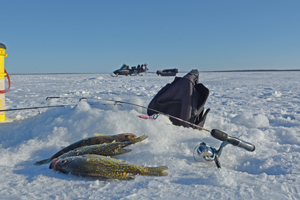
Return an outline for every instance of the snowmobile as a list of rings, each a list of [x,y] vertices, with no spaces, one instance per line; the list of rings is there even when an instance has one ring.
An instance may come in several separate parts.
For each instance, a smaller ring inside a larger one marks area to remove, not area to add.
[[[155,73],[158,75],[165,76],[176,76],[177,72],[178,74],[178,69],[174,68],[175,69],[169,69],[159,70]]]
[[[129,76],[127,75],[134,76],[138,75],[142,76],[142,74],[139,74],[145,72],[145,74],[147,70],[150,70],[147,68],[147,64],[146,63],[144,64],[136,66],[138,67],[134,66],[130,68],[128,65],[124,64],[122,66],[120,69],[114,71],[111,75],[113,77],[117,77],[118,75],[122,75]]]

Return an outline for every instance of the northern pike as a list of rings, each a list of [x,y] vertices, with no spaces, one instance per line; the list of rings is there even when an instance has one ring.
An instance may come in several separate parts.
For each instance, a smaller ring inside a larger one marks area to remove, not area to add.
[[[111,143],[114,141],[119,142],[126,141],[130,141],[136,138],[136,135],[135,135],[131,133],[123,133],[125,134],[109,135],[95,134],[96,136],[83,139],[72,144],[64,148],[56,153],[52,156],[50,158],[39,161],[36,162],[35,165],[40,165],[48,163],[52,161],[53,159],[58,157],[65,153],[75,149],[79,147],[92,145],[99,144],[107,143]]]
[[[80,147],[65,153],[57,158],[63,158],[88,154],[94,154],[98,155],[107,156],[117,155],[130,152],[131,151],[133,150],[129,149],[122,149],[125,147],[135,143],[140,142],[146,139],[149,136],[144,135],[142,136],[130,141],[118,142],[109,143],[94,145]]]
[[[63,158],[57,158],[53,159],[49,167],[51,169],[65,173],[70,173],[74,175],[99,177],[116,179],[125,180],[135,178],[132,176],[139,174],[139,175],[156,176],[165,176],[169,175],[164,171],[169,168],[165,166],[155,167],[145,167],[128,163],[120,160],[99,155],[89,154],[90,155],[75,156]]]

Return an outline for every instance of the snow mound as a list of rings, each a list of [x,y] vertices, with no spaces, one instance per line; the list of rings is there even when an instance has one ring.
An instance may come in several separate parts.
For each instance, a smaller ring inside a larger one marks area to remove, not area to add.
[[[239,115],[238,115],[231,119],[233,120],[230,120],[234,123],[245,126],[245,127],[250,128],[260,128],[269,127],[269,120],[266,116],[261,114],[255,115],[254,115],[250,113],[244,113]]]

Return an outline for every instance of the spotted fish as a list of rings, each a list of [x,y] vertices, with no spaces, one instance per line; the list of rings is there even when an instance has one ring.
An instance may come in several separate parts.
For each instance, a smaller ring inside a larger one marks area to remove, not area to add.
[[[39,161],[36,162],[35,165],[40,165],[48,163],[52,161],[53,159],[58,157],[65,153],[75,149],[79,147],[93,145],[97,144],[110,143],[114,141],[118,142],[129,141],[130,141],[136,138],[136,135],[135,135],[131,133],[123,133],[125,134],[110,135],[94,134],[97,136],[93,137],[85,138],[85,139],[78,141],[64,148],[56,153],[52,156],[50,158]]]
[[[65,153],[57,158],[66,158],[66,157],[82,155],[89,154],[93,154],[105,156],[109,156],[121,154],[126,153],[132,151],[131,149],[122,149],[125,147],[135,143],[140,142],[146,139],[149,136],[144,135],[142,136],[130,141],[121,142],[117,142],[101,144],[88,146],[83,146]]]
[[[90,155],[75,156],[63,158],[57,158],[53,159],[49,167],[51,169],[65,173],[70,173],[75,175],[84,176],[90,176],[107,178],[125,180],[129,179],[133,179],[135,175],[140,174],[138,175],[157,176],[165,176],[169,175],[163,170],[169,169],[165,166],[155,167],[145,167],[132,164],[116,159],[92,154],[88,154]]]

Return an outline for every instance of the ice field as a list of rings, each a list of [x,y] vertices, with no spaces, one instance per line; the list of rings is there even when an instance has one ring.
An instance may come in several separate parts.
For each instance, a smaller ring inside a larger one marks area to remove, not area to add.
[[[231,145],[225,147],[220,158],[222,168],[218,169],[214,162],[201,161],[197,162],[193,159],[194,148],[202,142],[218,149],[221,142],[206,132],[172,125],[167,117],[161,115],[155,120],[145,120],[137,117],[141,114],[146,114],[146,110],[128,105],[115,105],[95,99],[108,99],[119,100],[137,104],[147,107],[152,98],[163,86],[173,81],[174,77],[162,77],[152,73],[141,76],[127,76],[112,77],[108,74],[59,74],[11,75],[11,89],[6,95],[6,109],[11,109],[60,105],[79,104],[75,106],[24,110],[6,112],[6,117],[14,122],[0,124],[0,199],[138,199],[290,199],[300,199],[300,71],[274,71],[270,72],[200,72],[198,80],[211,90],[205,108],[211,108],[204,127],[208,129],[219,129],[233,136],[252,143],[257,147],[253,153]],[[126,132],[133,133],[138,136],[147,135],[148,137],[145,141],[126,147],[133,151],[114,157],[132,164],[147,166],[167,166],[168,176],[158,177],[137,175],[134,180],[125,181],[115,180],[104,180],[61,173],[49,169],[49,164],[39,166],[33,165],[36,161],[50,157],[62,148],[81,139],[92,136],[96,133],[112,135]],[[46,101],[46,97],[72,97]],[[87,97],[88,100],[77,101],[82,97]],[[176,76],[183,76],[187,73],[180,73]]]

